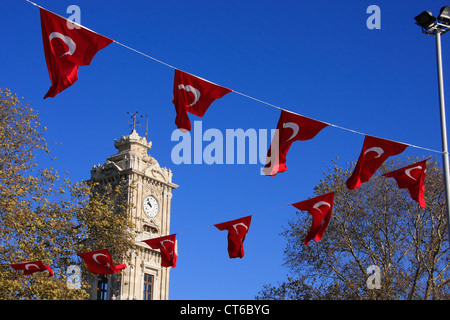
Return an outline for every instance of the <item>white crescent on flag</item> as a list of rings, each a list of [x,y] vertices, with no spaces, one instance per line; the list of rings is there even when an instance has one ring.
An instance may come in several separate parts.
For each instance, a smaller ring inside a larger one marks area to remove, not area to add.
[[[62,34],[58,32],[51,32],[49,36],[49,40],[50,42],[55,38],[61,39],[68,47],[68,51],[61,55],[60,58],[63,56],[68,55],[73,55],[76,49],[76,43],[69,37]]]
[[[92,257],[95,262],[102,265],[102,263],[97,260],[97,257],[100,256],[106,256],[104,257],[108,258],[108,256],[104,254],[100,253],[96,253],[98,254],[93,254]]]
[[[237,226],[241,225],[245,227],[246,229],[247,230],[248,230],[248,226],[246,225],[242,222],[239,223],[235,224],[234,223],[233,227],[238,235],[239,233],[239,232],[237,228]]]
[[[173,244],[174,244],[174,241],[169,240],[165,239],[167,240],[162,240],[160,243],[162,244],[160,245],[167,249],[164,244],[164,242],[169,242]]]
[[[299,130],[299,125],[293,122],[283,123],[283,128],[291,128],[293,131],[293,133],[290,138],[286,140],[286,142],[294,138],[297,134]]]
[[[330,209],[331,207],[330,203],[324,201],[320,201],[316,203],[313,207],[313,208],[318,210],[322,213],[323,213],[319,208],[320,206],[325,205],[329,207]]]
[[[384,152],[384,150],[382,148],[378,147],[372,147],[365,151],[364,155],[367,154],[367,153],[372,151],[377,153],[378,155],[374,157],[376,158],[379,158]]]
[[[192,92],[194,96],[194,100],[189,106],[189,107],[195,105],[198,101],[201,95],[200,91],[198,90],[194,87],[190,85],[185,85],[181,84],[177,86],[179,89],[183,89],[188,92]]]
[[[405,170],[405,174],[409,177],[414,180],[418,180],[417,179],[411,176],[411,171],[417,169],[422,169],[422,166],[415,166],[417,167],[410,168]]]
[[[27,264],[23,267],[27,270],[29,270],[30,267],[36,267],[34,268],[39,269],[39,266],[35,264]]]

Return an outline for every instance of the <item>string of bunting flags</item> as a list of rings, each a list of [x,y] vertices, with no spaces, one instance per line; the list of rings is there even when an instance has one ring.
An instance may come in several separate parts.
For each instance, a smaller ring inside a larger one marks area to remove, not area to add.
[[[365,136],[361,152],[353,172],[346,182],[347,188],[352,191],[371,179],[373,175],[388,158],[402,153],[408,146],[438,153],[442,152],[431,149],[372,136],[333,124],[309,118],[222,86],[180,70],[173,66],[79,25],[43,8],[30,0],[25,0],[39,8],[45,58],[51,82],[51,86],[43,98],[54,97],[77,81],[79,66],[90,65],[96,53],[110,44],[115,43],[175,70],[173,92],[173,102],[176,111],[175,124],[180,131],[191,131],[191,124],[188,113],[203,117],[213,102],[232,92],[281,110],[274,137],[267,153],[267,163],[263,170],[266,176],[273,176],[287,170],[287,154],[293,142],[313,139],[320,131],[329,126],[345,130]],[[303,242],[307,245],[313,238],[316,242],[321,240],[332,216],[334,201],[334,191],[316,197],[288,205],[309,213],[312,217],[312,224]],[[382,175],[388,178],[394,178],[399,188],[408,190],[412,199],[425,209],[424,195],[425,191],[424,185],[427,159]],[[244,242],[248,234],[253,214],[237,219],[213,225],[220,231],[227,231],[228,251],[229,258],[244,258]],[[108,250],[103,249],[77,254],[85,262],[90,272],[97,274],[113,274],[127,267],[125,264],[115,265]],[[176,242],[176,233],[169,235],[140,241],[161,252],[161,266],[175,268],[177,263]],[[39,261],[24,261],[20,263],[3,265],[9,266],[18,271],[23,270],[25,275],[37,272],[49,271],[49,277],[53,276],[53,270]],[[78,27],[69,28],[71,24]]]

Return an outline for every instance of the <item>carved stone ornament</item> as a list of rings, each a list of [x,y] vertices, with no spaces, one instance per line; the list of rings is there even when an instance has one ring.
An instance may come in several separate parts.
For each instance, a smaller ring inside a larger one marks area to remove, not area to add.
[[[108,160],[107,160],[104,165],[102,165],[98,164],[98,165],[93,167],[91,171],[91,178],[96,179],[101,179],[101,178],[119,174],[121,170],[121,168],[115,164],[115,163]]]

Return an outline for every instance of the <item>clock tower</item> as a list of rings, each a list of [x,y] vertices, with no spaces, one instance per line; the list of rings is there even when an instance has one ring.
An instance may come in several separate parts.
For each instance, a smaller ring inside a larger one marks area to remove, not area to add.
[[[92,300],[98,298],[127,300],[131,299],[144,300],[168,300],[169,274],[170,268],[162,267],[160,250],[154,250],[144,243],[139,241],[162,236],[169,235],[170,231],[170,223],[172,190],[178,187],[172,180],[172,174],[171,170],[160,166],[157,160],[147,153],[153,144],[133,130],[128,136],[122,136],[119,140],[115,140],[114,145],[118,152],[106,159],[105,164],[94,166],[91,171],[91,180],[104,184],[114,184],[124,177],[129,184],[134,186],[130,190],[128,196],[130,214],[129,215],[137,229],[137,244],[141,246],[143,250],[132,252],[127,268],[121,271],[122,275],[118,289],[118,296],[113,296],[107,283],[99,284],[97,292],[93,291]]]

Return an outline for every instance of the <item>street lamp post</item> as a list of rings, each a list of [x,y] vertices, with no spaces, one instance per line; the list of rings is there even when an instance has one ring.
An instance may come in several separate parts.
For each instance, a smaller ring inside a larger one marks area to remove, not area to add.
[[[450,242],[450,166],[448,149],[446,124],[445,103],[444,96],[443,73],[442,63],[441,40],[441,35],[449,31],[450,29],[450,6],[446,6],[441,9],[440,14],[437,19],[428,11],[423,12],[415,18],[417,24],[422,27],[423,33],[434,36],[436,43],[436,55],[438,79],[439,98],[440,106],[441,131],[442,141],[442,151],[444,177],[446,197],[447,215],[448,236]]]

